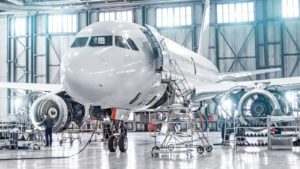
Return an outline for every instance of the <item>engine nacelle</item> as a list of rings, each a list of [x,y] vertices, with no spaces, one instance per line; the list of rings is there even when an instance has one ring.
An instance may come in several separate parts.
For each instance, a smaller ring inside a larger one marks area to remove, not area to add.
[[[274,93],[270,91],[263,89],[254,89],[250,91],[249,91],[242,96],[238,104],[238,114],[242,116],[241,117],[240,119],[243,124],[247,124],[251,126],[265,126],[266,124],[266,118],[268,115],[273,116],[280,116],[284,114],[282,104],[279,103],[281,102],[279,94],[276,98],[276,94],[278,94],[279,93]]]
[[[47,114],[54,120],[53,132],[58,132],[63,130],[67,128],[71,121],[71,115],[68,111],[68,107],[66,102],[60,97],[56,95],[45,95],[36,99],[33,103],[30,110],[30,117],[32,122],[34,126],[43,131],[44,127],[41,123],[45,118]]]
[[[78,103],[74,101],[69,97],[63,93],[58,93],[57,95],[51,94],[42,96],[37,98],[33,103],[30,109],[30,117],[32,122],[35,127],[43,131],[44,127],[41,123],[45,118],[47,114],[54,120],[53,132],[60,132],[68,128],[68,127],[73,120],[79,127],[87,120],[88,112],[88,108],[79,103]]]

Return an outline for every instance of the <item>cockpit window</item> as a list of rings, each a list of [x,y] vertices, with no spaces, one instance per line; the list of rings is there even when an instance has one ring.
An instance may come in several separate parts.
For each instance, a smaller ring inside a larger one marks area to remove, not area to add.
[[[71,48],[79,47],[83,47],[86,46],[87,40],[88,42],[88,37],[80,37],[76,38],[71,46]]]
[[[112,46],[112,36],[93,36],[90,41],[89,44],[89,46],[93,47],[102,46]]]
[[[126,38],[126,39],[132,50],[139,51],[139,50],[133,40],[129,38]]]
[[[122,47],[120,48],[130,49],[126,41],[123,37],[119,36],[116,36],[115,39],[115,46]]]

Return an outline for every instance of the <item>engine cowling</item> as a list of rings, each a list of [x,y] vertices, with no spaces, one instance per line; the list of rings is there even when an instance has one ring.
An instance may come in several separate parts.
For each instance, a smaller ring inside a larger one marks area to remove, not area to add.
[[[37,98],[33,103],[30,109],[30,118],[34,126],[39,129],[43,131],[44,127],[41,123],[45,118],[47,113],[54,121],[53,132],[60,132],[66,130],[72,121],[74,121],[79,127],[87,120],[88,110],[87,112],[87,107],[83,106],[83,105],[71,100],[70,98],[65,95],[61,93],[60,93],[56,95],[52,94],[44,95],[40,97]]]
[[[238,104],[238,113],[241,117],[240,119],[242,123],[242,124],[246,124],[254,127],[257,126],[265,126],[266,124],[266,118],[268,115],[273,116],[279,116],[283,115],[285,110],[284,107],[286,106],[281,99],[281,95],[278,93],[274,93],[270,91],[263,89],[253,89],[244,94],[241,98]]]
[[[68,127],[71,121],[71,115],[68,111],[68,107],[66,102],[60,97],[56,95],[45,95],[36,99],[33,103],[30,110],[30,117],[32,122],[35,127],[43,131],[44,127],[41,123],[45,118],[47,113],[54,121],[53,132],[58,132],[63,130]]]

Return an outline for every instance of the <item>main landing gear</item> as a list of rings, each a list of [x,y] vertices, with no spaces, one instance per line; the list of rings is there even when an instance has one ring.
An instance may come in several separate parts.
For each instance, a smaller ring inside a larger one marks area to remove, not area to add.
[[[123,121],[116,121],[114,122],[113,123],[113,132],[111,132],[115,134],[110,135],[108,139],[108,148],[110,152],[115,152],[119,146],[120,151],[122,152],[126,152],[128,147],[127,130],[126,126]]]

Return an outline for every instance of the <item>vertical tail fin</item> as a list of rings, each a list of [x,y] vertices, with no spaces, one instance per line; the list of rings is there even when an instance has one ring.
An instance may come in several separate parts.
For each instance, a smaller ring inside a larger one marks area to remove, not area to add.
[[[205,0],[204,10],[203,13],[203,17],[201,26],[199,42],[198,53],[199,54],[203,56],[208,57],[209,55],[209,40],[210,28],[209,30],[210,24],[210,0]]]

